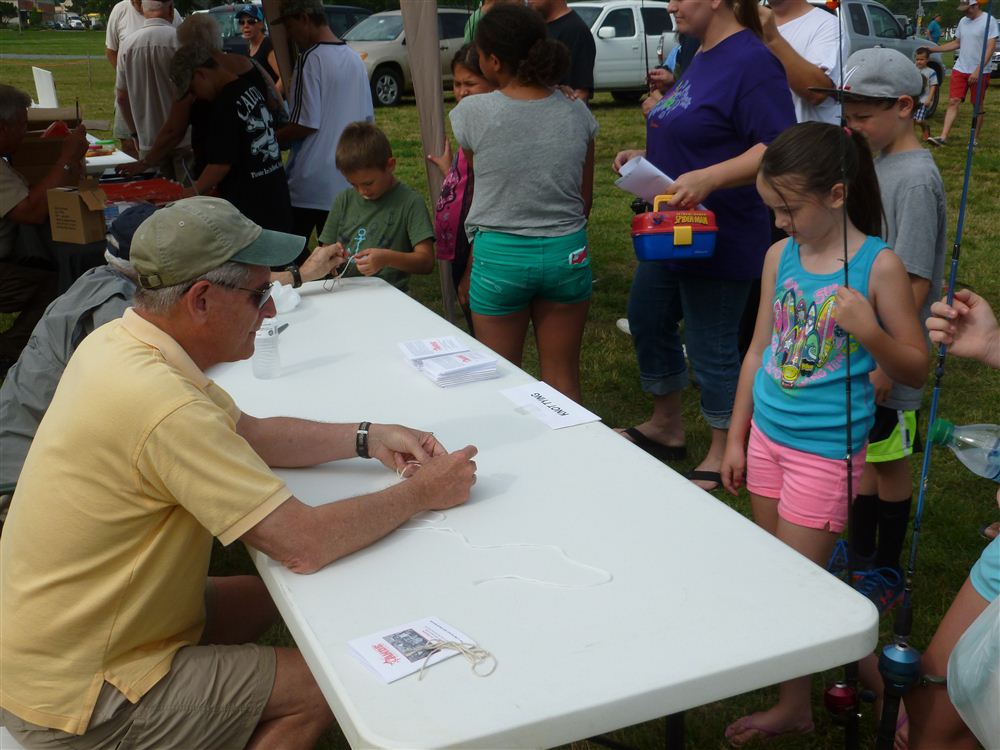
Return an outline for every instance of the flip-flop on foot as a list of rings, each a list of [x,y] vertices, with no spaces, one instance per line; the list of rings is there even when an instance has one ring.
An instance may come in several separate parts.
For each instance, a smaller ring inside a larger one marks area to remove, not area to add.
[[[635,427],[629,427],[622,431],[636,446],[661,461],[677,461],[684,460],[687,455],[686,446],[668,446],[652,440]]]
[[[696,470],[688,471],[683,477],[691,481],[697,481],[713,483],[713,487],[703,489],[710,492],[716,490],[723,485],[721,475],[718,471]]]
[[[807,734],[814,731],[814,725],[811,721],[805,724],[790,727],[780,730],[773,730],[754,723],[759,714],[752,714],[741,718],[725,729],[725,736],[731,747],[742,747],[752,742],[770,742],[784,736],[795,736]],[[736,741],[737,737],[749,733],[754,733],[744,739]]]

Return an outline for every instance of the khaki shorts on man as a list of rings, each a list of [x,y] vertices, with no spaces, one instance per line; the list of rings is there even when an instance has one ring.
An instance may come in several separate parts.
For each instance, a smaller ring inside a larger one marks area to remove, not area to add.
[[[0,708],[0,719],[14,738],[29,747],[65,750],[85,750],[147,748],[186,750],[197,748],[241,749],[245,747],[259,722],[272,690],[276,663],[275,650],[270,647],[251,644],[194,646],[181,648],[175,656],[169,673],[134,705],[109,683],[104,682],[86,734],[77,735],[32,724]]]

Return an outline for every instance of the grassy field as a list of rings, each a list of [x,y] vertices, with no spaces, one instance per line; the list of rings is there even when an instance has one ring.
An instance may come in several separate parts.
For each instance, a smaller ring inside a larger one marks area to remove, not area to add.
[[[26,30],[21,32],[15,29],[0,29],[0,55],[9,54],[95,55],[104,57],[105,31],[77,30]]]
[[[615,328],[615,320],[623,316],[635,262],[628,232],[630,198],[614,188],[610,161],[619,149],[642,146],[645,131],[638,108],[615,105],[607,95],[599,95],[593,108],[601,127],[597,145],[595,207],[589,230],[595,281],[593,301],[583,351],[584,403],[612,426],[625,426],[645,419],[650,405],[639,389],[637,369],[630,339]],[[914,592],[915,622],[912,643],[923,649],[984,544],[977,534],[981,524],[999,518],[994,498],[996,486],[971,475],[950,455],[937,450],[933,461]],[[1000,266],[997,262],[998,215],[1000,211],[1000,119],[989,114],[975,157],[959,275],[959,281],[1000,304]],[[114,72],[106,63],[55,59],[47,61],[0,60],[3,80],[32,92],[30,65],[41,65],[53,71],[63,105],[78,97],[86,117],[110,118]],[[963,361],[949,360],[941,397],[941,415],[958,423],[1000,422],[1000,374]],[[722,748],[724,726],[745,712],[766,708],[775,698],[775,690],[767,689],[692,710],[687,716],[689,748]],[[417,190],[427,191],[415,106],[409,101],[397,109],[376,111],[377,122],[389,135],[399,162],[398,176]],[[965,154],[961,141],[968,135],[969,108],[964,107],[949,146],[934,152],[948,191],[950,235],[955,230]],[[842,731],[829,721],[822,707],[822,685],[840,674],[832,672],[815,681],[816,734],[808,738],[787,740],[782,747],[825,750],[842,747]],[[698,415],[697,390],[685,394],[692,457],[700,455],[707,444],[708,432]],[[619,731],[615,739],[643,748],[662,745],[662,723],[653,722]],[[250,568],[244,552],[236,548],[219,552],[213,566],[216,573],[238,572]],[[412,286],[416,297],[434,310],[440,309],[436,277],[417,277]],[[97,33],[39,32],[29,47],[87,38]],[[864,747],[873,747],[875,721],[869,706],[863,719]],[[747,497],[732,498],[720,492],[715,495],[737,511],[749,515]],[[0,31],[0,53],[13,51],[12,32]],[[343,738],[334,733],[320,745],[324,748],[346,748]],[[288,634],[281,629],[273,635],[276,642],[289,643]],[[733,612],[734,632],[738,632],[739,612]],[[938,113],[933,130],[938,132],[943,111]],[[883,643],[892,623],[883,622]],[[530,355],[525,368],[533,372],[534,360]],[[581,741],[572,748],[590,747]]]

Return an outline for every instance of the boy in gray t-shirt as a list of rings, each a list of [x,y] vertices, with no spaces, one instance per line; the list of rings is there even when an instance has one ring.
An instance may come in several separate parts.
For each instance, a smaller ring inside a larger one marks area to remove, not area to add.
[[[928,318],[930,304],[940,296],[946,247],[946,209],[942,179],[931,155],[920,146],[912,127],[913,110],[924,87],[924,77],[904,55],[890,49],[873,49],[853,54],[846,65],[853,70],[850,95],[844,94],[844,113],[849,126],[865,134],[873,151],[880,152],[876,168],[886,220],[886,240],[906,266],[920,320]],[[903,586],[900,557],[908,523],[913,491],[909,455],[920,448],[916,427],[923,391],[892,382],[878,369],[871,375],[876,397],[876,419],[869,438],[866,470],[860,485],[860,493],[852,505],[851,559],[855,570],[869,569],[856,585],[883,613],[900,601]]]

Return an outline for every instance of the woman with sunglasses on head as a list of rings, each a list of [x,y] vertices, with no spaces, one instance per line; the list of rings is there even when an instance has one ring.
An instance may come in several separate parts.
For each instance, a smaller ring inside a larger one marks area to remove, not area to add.
[[[248,56],[262,66],[269,73],[280,93],[284,93],[277,61],[272,42],[265,32],[265,26],[260,6],[248,4],[241,7],[237,13],[236,19],[241,35],[249,44]]]

